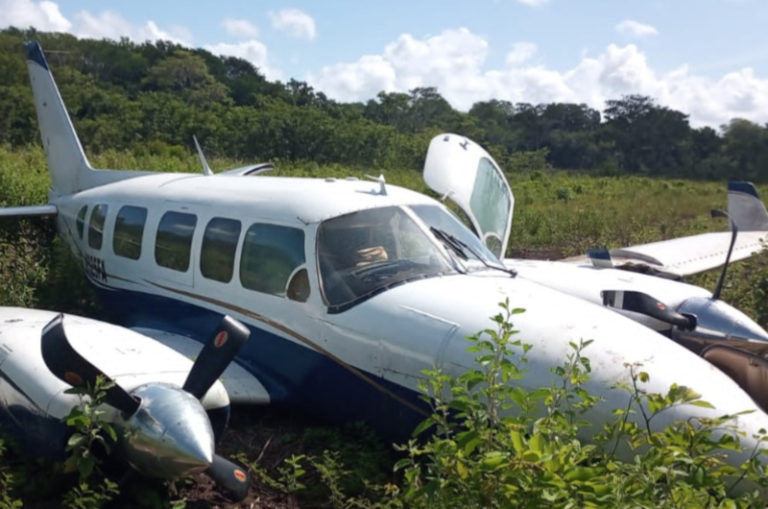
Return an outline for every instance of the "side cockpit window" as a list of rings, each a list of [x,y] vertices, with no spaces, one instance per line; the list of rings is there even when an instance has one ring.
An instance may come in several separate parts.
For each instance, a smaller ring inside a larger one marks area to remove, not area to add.
[[[202,275],[207,278],[226,283],[232,279],[236,251],[241,229],[241,221],[225,218],[217,217],[210,220],[205,229],[202,243],[200,261],[200,270]]]
[[[243,287],[252,290],[279,296],[286,296],[288,292],[294,300],[306,301],[309,293],[308,285],[302,285],[300,279],[307,275],[296,269],[305,264],[304,241],[304,232],[300,229],[275,225],[258,223],[251,226],[246,233],[243,245],[240,266],[240,280]],[[292,275],[298,280],[291,286]]]
[[[78,212],[76,219],[76,227],[79,239],[82,239],[84,234],[84,228],[85,218],[87,213],[88,207],[87,205],[83,205]]]
[[[178,271],[185,272],[189,269],[191,246],[197,219],[197,217],[193,214],[170,211],[163,215],[158,226],[155,245],[155,260],[158,265]]]
[[[140,258],[141,254],[143,232],[147,216],[147,209],[142,207],[130,206],[123,206],[119,211],[116,218],[113,239],[113,249],[115,254],[124,257],[136,260]]]
[[[107,204],[97,204],[94,208],[91,214],[88,231],[88,243],[89,247],[97,250],[101,249],[103,238],[105,220],[108,208]]]

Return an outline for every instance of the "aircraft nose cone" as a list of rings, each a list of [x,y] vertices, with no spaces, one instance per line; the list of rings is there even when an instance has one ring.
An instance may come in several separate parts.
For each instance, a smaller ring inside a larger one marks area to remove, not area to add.
[[[168,384],[155,383],[137,388],[132,394],[140,397],[142,401],[140,409],[126,422],[128,428],[124,444],[127,459],[132,466],[143,473],[156,477],[171,479],[192,474],[206,470],[213,463],[214,449],[214,438],[208,417],[198,400],[178,387]]]

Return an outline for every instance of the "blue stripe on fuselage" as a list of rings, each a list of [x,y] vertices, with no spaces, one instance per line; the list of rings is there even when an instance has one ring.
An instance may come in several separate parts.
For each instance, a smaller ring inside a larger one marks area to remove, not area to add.
[[[389,438],[400,439],[407,437],[424,416],[398,401],[392,394],[426,411],[427,407],[418,397],[418,393],[387,381],[368,372],[362,372],[381,386],[377,387],[327,356],[249,323],[245,323],[251,331],[251,337],[237,357],[237,361],[260,381],[269,393],[273,403],[284,404],[301,411],[305,411],[336,423],[361,420]],[[95,285],[111,321],[127,327],[145,327],[188,336],[202,342],[209,340],[222,317],[221,313],[174,299],[141,292],[107,288]]]

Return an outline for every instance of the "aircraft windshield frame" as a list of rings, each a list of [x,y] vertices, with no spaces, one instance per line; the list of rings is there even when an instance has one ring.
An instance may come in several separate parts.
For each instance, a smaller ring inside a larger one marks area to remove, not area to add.
[[[417,218],[404,206],[387,206],[361,210],[329,219],[319,223],[316,238],[316,248],[322,295],[330,313],[342,312],[365,300],[395,286],[416,280],[457,272],[448,258]]]

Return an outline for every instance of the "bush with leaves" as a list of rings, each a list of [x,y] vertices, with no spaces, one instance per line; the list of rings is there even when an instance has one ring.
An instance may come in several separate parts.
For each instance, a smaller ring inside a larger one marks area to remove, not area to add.
[[[664,394],[646,392],[644,385],[650,378],[639,364],[627,364],[629,383],[617,383],[613,389],[627,392],[627,406],[613,410],[613,419],[603,424],[596,434],[587,414],[601,399],[583,389],[591,374],[590,360],[582,354],[592,341],[571,342],[572,350],[562,365],[552,368],[554,385],[527,391],[522,387],[527,353],[531,347],[519,340],[511,322],[514,315],[524,311],[502,303],[502,311],[493,318],[495,326],[469,338],[469,350],[476,353],[476,368],[455,378],[437,369],[429,371],[421,386],[424,400],[433,408],[430,416],[418,426],[408,443],[396,446],[403,456],[393,467],[401,475],[395,483],[366,483],[362,494],[350,495],[342,489],[352,470],[337,453],[326,451],[317,455],[293,455],[278,471],[278,483],[254,463],[259,478],[273,482],[273,487],[298,494],[311,489],[318,478],[328,493],[325,505],[332,507],[403,508],[616,507],[764,507],[768,477],[766,470],[765,437],[758,437],[758,447],[747,453],[748,459],[739,469],[726,462],[724,452],[741,451],[739,436],[744,436],[733,426],[734,415],[715,418],[689,418],[655,430],[653,425],[659,415],[681,405],[712,407],[690,388],[674,385]]]
[[[63,507],[82,509],[101,507],[114,498],[119,492],[117,485],[102,472],[100,465],[99,452],[108,454],[117,440],[117,435],[112,425],[103,418],[105,412],[101,406],[105,401],[107,390],[115,384],[99,376],[93,386],[77,387],[71,388],[64,392],[80,395],[80,404],[72,408],[64,422],[74,430],[65,447],[69,455],[64,464],[64,472],[77,473],[78,482],[63,496]]]
[[[23,505],[21,501],[13,495],[14,482],[16,477],[4,460],[0,464],[0,508],[9,509],[21,508]],[[0,459],[3,458],[7,450],[6,444],[4,438],[0,435]]]
[[[436,370],[430,371],[422,388],[432,408],[431,416],[418,427],[415,434],[431,429],[428,439],[414,439],[399,447],[406,455],[394,466],[404,474],[398,502],[409,507],[536,507],[545,505],[555,507],[765,507],[760,488],[768,485],[764,452],[756,448],[740,469],[727,464],[722,452],[740,449],[738,433],[730,427],[733,415],[715,419],[691,418],[654,431],[652,424],[656,416],[680,404],[708,405],[692,389],[673,385],[666,394],[647,393],[642,386],[650,377],[637,365],[627,365],[632,383],[615,387],[628,393],[628,406],[614,411],[615,419],[605,424],[602,432],[586,441],[581,438],[590,427],[583,414],[600,400],[583,388],[591,370],[589,361],[581,352],[591,342],[571,343],[572,351],[563,365],[552,369],[558,383],[529,392],[520,385],[529,346],[518,339],[510,319],[523,309],[510,309],[508,303],[502,303],[502,312],[493,318],[496,326],[470,338],[477,368],[455,378]]]

